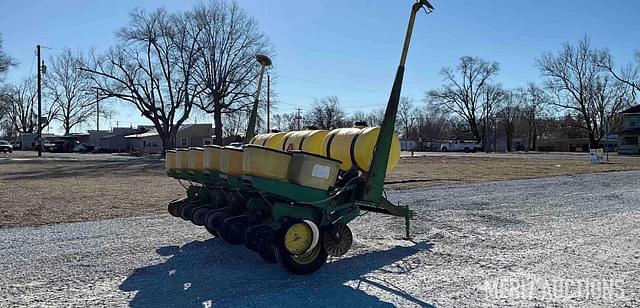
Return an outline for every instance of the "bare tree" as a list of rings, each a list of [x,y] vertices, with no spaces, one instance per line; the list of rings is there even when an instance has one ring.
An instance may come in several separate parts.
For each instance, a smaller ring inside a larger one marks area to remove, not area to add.
[[[600,65],[609,71],[615,79],[631,87],[631,94],[634,100],[635,98],[636,91],[640,91],[640,52],[637,52],[635,56],[635,62],[629,64],[625,67],[621,68],[620,71],[616,72],[612,58],[609,53],[606,53],[606,56],[600,59]]]
[[[247,125],[249,113],[247,110],[240,110],[233,113],[225,113],[223,119],[224,135],[223,137],[225,138],[244,135]]]
[[[236,2],[229,2],[222,0],[213,0],[195,8],[192,15],[194,22],[192,26],[198,29],[201,33],[196,42],[200,55],[195,70],[194,77],[203,94],[197,102],[198,106],[207,112],[213,113],[216,139],[217,144],[222,144],[223,126],[223,114],[235,112],[246,108],[252,101],[260,68],[256,64],[255,55],[261,53],[266,54],[270,53],[269,45],[265,36],[259,29],[256,21],[245,13]]]
[[[481,119],[483,129],[482,136],[483,144],[487,142],[489,128],[493,125],[495,126],[496,122],[497,113],[500,111],[502,103],[508,98],[508,92],[499,85],[487,85],[485,91],[484,95],[482,96],[483,100],[483,115]],[[484,147],[488,151],[490,147]]]
[[[110,97],[117,97],[134,105],[144,117],[152,122],[162,141],[164,151],[175,145],[175,137],[179,128],[189,116],[194,102],[200,93],[195,86],[193,75],[199,54],[196,44],[201,31],[191,26],[193,19],[192,14],[170,15],[162,8],[150,14],[138,9],[131,13],[130,24],[118,32],[119,45],[110,49],[105,55],[95,59],[94,67],[84,69],[93,73],[93,79],[100,91]]]
[[[13,128],[13,124],[12,120],[9,115],[11,109],[11,105],[9,93],[9,87],[2,86],[0,89],[0,125],[7,135],[11,135]],[[12,66],[16,65],[15,61],[5,53],[2,49],[2,38],[0,34],[0,82],[2,82],[6,73],[10,68]]]
[[[475,139],[481,143],[484,134],[480,131],[480,124],[489,112],[492,103],[501,96],[498,88],[490,87],[490,81],[499,72],[499,65],[495,62],[489,62],[480,58],[467,56],[461,58],[459,63],[455,70],[449,67],[443,68],[440,73],[445,83],[441,89],[428,91],[426,95],[426,101],[439,106],[440,108],[458,116],[466,122],[470,131]]]
[[[521,113],[521,108],[525,99],[526,99],[524,90],[520,88],[508,92],[500,107],[500,109],[497,113],[499,121],[505,133],[507,151],[512,151],[513,140],[515,133],[515,123]]]
[[[366,118],[366,122],[367,122],[369,126],[381,126],[384,116],[385,111],[383,108],[379,108],[371,111],[367,114]]]
[[[542,117],[547,103],[550,100],[545,90],[531,81],[524,90],[524,100],[522,106],[521,105],[524,120],[525,118],[527,135],[526,134],[527,144],[527,150],[537,150],[538,124],[538,120]]]
[[[411,138],[411,132],[413,128],[416,121],[416,115],[415,108],[413,103],[413,99],[408,97],[401,97],[399,102],[397,118],[398,126],[402,128],[402,132],[403,138]]]
[[[328,130],[346,126],[345,116],[346,117],[345,113],[342,109],[336,96],[328,96],[317,99],[315,99],[311,107],[311,111],[307,113],[306,121],[309,126],[313,126],[319,129],[324,129]]]
[[[291,131],[296,130],[297,124],[297,113],[280,113],[272,115],[272,127],[281,131]]]
[[[13,119],[11,117],[10,113],[12,109],[12,104],[10,92],[8,86],[0,85],[0,134],[7,136],[15,136],[15,131]]]
[[[424,111],[420,113],[417,120],[418,132],[419,136],[425,141],[441,140],[456,137],[460,137],[459,134],[454,131],[454,127],[456,126],[455,119],[450,116],[449,112],[443,110],[437,106],[428,103]]]
[[[354,111],[349,117],[348,123],[362,122],[366,122],[367,120],[367,114],[360,110],[356,110],[358,111]]]
[[[37,88],[33,78],[27,78],[20,83],[12,87],[8,92],[10,96],[9,99],[9,104],[8,113],[14,127],[15,131],[22,133],[32,133],[37,130],[37,113],[35,110],[35,105],[37,102]]]
[[[11,132],[20,133],[32,133],[37,131],[37,113],[36,109],[37,99],[37,86],[34,78],[26,78],[17,84],[9,84],[0,89],[2,100],[2,107],[0,107],[2,115],[6,117],[5,121],[7,126]],[[45,129],[57,114],[58,106],[54,104],[43,104],[43,111],[41,127]]]
[[[546,86],[556,93],[556,99],[552,100],[551,104],[569,111],[575,115],[581,126],[587,132],[591,148],[597,148],[604,132],[603,125],[606,120],[613,115],[618,113],[628,102],[627,96],[630,92],[628,86],[613,80],[609,76],[601,64],[609,57],[607,50],[592,49],[589,38],[585,37],[575,46],[567,42],[557,54],[545,53],[537,62],[542,73],[546,80]]]
[[[65,49],[60,53],[53,56],[50,61],[50,68],[44,80],[44,86],[51,94],[53,98],[53,103],[59,111],[56,115],[56,119],[62,122],[62,127],[65,134],[69,134],[72,128],[88,121],[96,112],[95,106],[96,102],[94,93],[91,89],[92,83],[90,76],[87,72],[80,69],[86,65],[86,59],[80,52],[74,53],[70,49]]]
[[[9,67],[15,66],[16,62],[8,55],[2,50],[2,38],[0,34],[0,81],[2,81],[5,73],[11,68]]]
[[[356,122],[365,122],[369,126],[380,126],[384,118],[384,114],[385,110],[382,108],[378,108],[372,110],[367,113],[359,110],[354,112],[350,117],[349,115],[346,125],[350,125]],[[398,120],[397,126],[398,128],[402,127],[402,123]],[[415,121],[415,116],[413,120]]]

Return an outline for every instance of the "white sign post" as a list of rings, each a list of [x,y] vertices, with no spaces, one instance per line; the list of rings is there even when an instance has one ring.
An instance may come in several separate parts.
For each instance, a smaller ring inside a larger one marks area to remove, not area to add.
[[[604,156],[604,150],[601,148],[597,148],[599,149],[590,149],[590,153],[591,161],[592,164],[598,164],[602,163]]]

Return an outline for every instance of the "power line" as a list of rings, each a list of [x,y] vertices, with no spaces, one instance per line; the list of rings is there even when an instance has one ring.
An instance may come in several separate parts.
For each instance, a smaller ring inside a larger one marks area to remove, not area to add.
[[[342,108],[345,109],[370,108],[382,107],[386,106],[386,103],[365,103],[359,102],[354,105],[352,103],[351,105],[349,101],[340,100],[340,103],[343,105]],[[284,102],[279,101],[276,105],[282,105],[296,107],[305,107],[305,105],[285,102]],[[347,104],[346,106],[343,104]],[[353,103],[355,102],[350,102]]]
[[[49,47],[41,45],[39,46],[43,49],[54,50],[62,50],[59,48]]]
[[[34,54],[32,56],[32,61],[30,67],[29,73],[29,77],[32,77],[33,75],[33,70],[36,56],[37,50],[34,50]]]

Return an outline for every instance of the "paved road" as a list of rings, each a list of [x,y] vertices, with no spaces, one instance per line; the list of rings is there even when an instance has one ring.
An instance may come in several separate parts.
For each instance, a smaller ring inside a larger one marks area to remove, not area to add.
[[[115,162],[139,160],[148,161],[157,161],[161,159],[159,156],[149,156],[141,157],[122,154],[100,153],[101,154],[85,153],[53,153],[43,152],[43,157],[38,157],[36,151],[15,151],[12,153],[0,153],[0,161],[22,161],[26,162],[33,161],[84,161],[107,162]]]
[[[471,157],[494,158],[526,158],[549,159],[573,159],[586,161],[590,161],[590,153],[566,152],[534,152],[492,153],[478,152],[474,153],[456,152],[413,152],[413,157]],[[610,159],[615,161],[626,160],[635,160],[640,159],[637,155],[619,155],[616,153],[610,153]],[[405,151],[401,151],[401,157],[410,157],[412,156],[411,152]]]
[[[217,307],[322,306],[341,307],[390,306],[535,306],[585,306],[636,307],[640,305],[640,171],[624,172],[431,188],[425,190],[394,193],[391,198],[404,204],[410,203],[419,215],[413,226],[414,243],[402,240],[402,220],[369,214],[353,222],[355,241],[352,251],[345,257],[333,260],[314,275],[301,277],[289,275],[277,265],[267,264],[243,247],[225,245],[218,239],[213,239],[202,229],[166,215],[58,225],[35,228],[0,229],[0,307],[23,305],[36,306],[70,306],[199,307],[213,305]]]

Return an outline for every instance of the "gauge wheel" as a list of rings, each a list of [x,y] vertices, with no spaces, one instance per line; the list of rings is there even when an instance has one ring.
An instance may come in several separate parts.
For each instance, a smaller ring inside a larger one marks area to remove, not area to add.
[[[277,241],[277,257],[288,272],[299,275],[304,275],[312,273],[316,271],[326,263],[328,255],[322,244],[318,239],[314,240],[314,230],[306,221],[297,220],[285,224],[282,228]],[[312,247],[314,241],[316,247]],[[322,238],[318,233],[317,237]]]
[[[347,225],[342,223],[337,222],[331,225],[324,229],[326,230],[323,235],[323,240],[322,242],[325,249],[329,255],[337,257],[343,256],[351,247],[353,242],[353,237],[352,233],[350,229]]]

